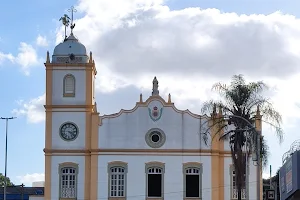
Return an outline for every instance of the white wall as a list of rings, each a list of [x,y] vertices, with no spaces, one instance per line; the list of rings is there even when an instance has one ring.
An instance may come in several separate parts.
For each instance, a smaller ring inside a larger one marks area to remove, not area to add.
[[[44,187],[45,185],[45,181],[35,181],[37,182],[32,182],[32,187]]]
[[[84,69],[80,70],[68,70],[73,67],[68,67],[64,69],[66,70],[53,70],[52,92],[52,103],[55,105],[77,105],[79,104],[84,105],[86,101],[86,72]],[[75,78],[75,97],[69,98],[71,97],[63,97],[63,79],[66,74],[72,74]],[[57,68],[63,69],[63,67],[59,67]]]
[[[66,162],[72,162],[78,164],[77,191],[77,199],[84,199],[84,193],[85,163],[85,157],[83,156],[52,156],[52,160],[51,167],[52,171],[51,172],[51,199],[59,199],[60,196],[59,191],[60,186],[59,177],[59,164]]]
[[[223,200],[231,200],[231,192],[230,188],[231,184],[231,179],[230,174],[231,176],[230,166],[232,163],[232,158],[230,157],[225,157],[224,162],[224,187],[225,185],[224,195],[225,199]],[[253,164],[252,159],[250,156],[249,161],[249,199],[256,199],[256,186],[257,182],[256,175],[256,171],[257,167]]]
[[[85,112],[74,112],[70,113],[58,112],[53,112],[52,115],[52,148],[55,149],[81,149],[85,148],[85,142],[86,120],[85,116],[86,118]],[[76,124],[79,130],[79,134],[77,138],[73,141],[66,141],[61,138],[59,130],[61,125],[66,122],[70,121]]]
[[[254,165],[251,156],[249,159],[249,199],[258,199],[256,198],[257,196],[257,183],[258,185],[257,178],[257,166]]]
[[[201,120],[183,112],[181,113],[176,112],[172,107],[164,107],[161,118],[155,122],[150,118],[148,108],[152,109],[155,104],[159,109],[163,106],[159,100],[151,101],[148,107],[140,107],[131,113],[124,113],[115,118],[103,118],[102,123],[103,123],[99,128],[99,148],[118,149],[151,149],[145,141],[145,136],[148,130],[152,128],[159,128],[163,130],[166,135],[166,142],[160,149],[209,149],[210,147],[203,142],[202,136],[200,136],[200,123],[207,127],[208,123],[204,123],[206,119]]]
[[[156,161],[165,163],[164,186],[164,200],[183,200],[183,163],[188,162],[199,162],[203,164],[202,185],[203,191],[202,195],[203,199],[207,200],[211,200],[211,190],[208,188],[211,188],[211,160],[209,156],[140,156],[134,156],[126,155],[122,156],[114,155],[100,155],[98,161],[98,199],[108,199],[108,179],[107,164],[112,161],[122,161],[128,163],[127,186],[127,200],[140,200],[145,198],[146,192],[146,184],[145,163],[153,161]]]
[[[29,200],[44,200],[44,196],[35,196],[31,195],[30,197],[29,195]]]

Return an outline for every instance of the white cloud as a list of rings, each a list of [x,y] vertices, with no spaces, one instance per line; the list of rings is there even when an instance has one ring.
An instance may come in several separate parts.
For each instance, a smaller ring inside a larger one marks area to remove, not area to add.
[[[97,90],[103,92],[111,92],[129,85],[134,85],[140,88],[150,88],[153,76],[158,76],[161,91],[168,91],[182,99],[198,99],[202,101],[211,98],[212,94],[210,90],[212,83],[220,81],[227,82],[232,75],[242,73],[247,75],[247,79],[256,80],[264,80],[277,89],[274,95],[275,104],[285,117],[289,115],[295,115],[297,107],[295,102],[300,101],[300,97],[288,85],[300,79],[300,71],[298,67],[300,63],[300,49],[296,42],[300,43],[300,20],[291,15],[284,14],[277,12],[267,15],[239,15],[235,13],[225,13],[215,9],[188,8],[180,10],[170,10],[162,0],[134,1],[124,0],[118,2],[123,4],[115,9],[115,2],[103,1],[81,0],[77,9],[86,15],[76,21],[74,32],[84,45],[93,51],[96,65],[99,70],[96,83]],[[61,40],[63,29],[59,29],[57,40]]]
[[[32,174],[27,174],[23,176],[17,176],[17,179],[26,186],[29,187],[31,187],[32,183],[32,182],[43,181],[45,180],[45,178],[44,174],[40,173],[34,173]]]
[[[46,37],[47,36],[43,36],[39,35],[38,36],[36,40],[36,44],[39,46],[43,47],[47,47],[48,45],[48,41]]]
[[[84,18],[77,20],[75,33],[95,54],[99,68],[107,68],[121,76],[128,81],[128,77],[135,81],[138,75],[143,75],[147,73],[168,74],[172,75],[177,74],[181,76],[183,72],[200,76],[211,76],[216,77],[229,76],[236,73],[245,73],[252,76],[257,76],[256,69],[260,71],[260,77],[289,75],[297,70],[298,60],[297,46],[295,42],[299,40],[299,28],[300,22],[291,16],[282,14],[278,12],[268,15],[238,15],[234,13],[223,13],[216,9],[202,10],[198,8],[190,8],[172,12],[168,7],[157,4],[149,7],[142,4],[127,3],[130,1],[124,1],[124,8],[120,11],[121,15],[115,15],[106,7],[114,6],[106,1],[95,3],[91,1],[81,1],[82,10],[87,13]],[[89,37],[85,37],[88,29]],[[184,78],[189,79],[190,74]],[[101,17],[97,15],[101,12]]]
[[[126,0],[104,1],[80,0],[77,9],[83,13],[83,17],[75,21],[76,25],[74,33],[88,49],[92,50],[98,71],[96,86],[98,92],[111,93],[127,86],[134,85],[142,90],[151,88],[154,75],[158,77],[161,93],[171,93],[174,99],[178,100],[181,107],[190,107],[215,96],[210,90],[212,83],[219,82],[228,82],[232,75],[242,73],[247,75],[247,80],[264,80],[276,90],[271,93],[276,108],[284,115],[284,127],[292,128],[300,117],[299,112],[300,93],[294,92],[300,78],[300,20],[293,16],[277,12],[267,15],[260,14],[246,15],[239,15],[235,13],[225,13],[215,9],[190,8],[179,10],[170,10],[162,0]],[[30,119],[31,115],[29,111],[37,113],[45,113],[35,106],[39,101],[32,100],[19,109],[19,113],[27,116],[29,122],[35,122],[42,121],[42,116],[37,120]],[[279,147],[274,142],[269,144],[271,153],[277,155],[284,153],[271,147]],[[59,26],[57,34],[57,41],[62,41],[63,29]],[[126,97],[111,97],[119,99]]]
[[[45,115],[43,106],[45,103],[45,94],[26,102],[25,102],[22,100],[18,101],[19,108],[13,110],[12,113],[18,116],[24,116],[26,117],[28,122],[31,123],[38,123],[45,120]]]
[[[5,54],[1,52],[0,53],[0,63],[1,65],[4,61],[8,60],[12,62],[13,62],[14,58],[12,54]]]
[[[210,90],[212,84],[219,81],[226,82],[233,74],[242,73],[247,74],[247,80],[264,80],[277,89],[273,95],[274,105],[283,114],[286,124],[291,125],[291,119],[300,117],[297,104],[300,100],[300,96],[289,86],[296,84],[300,77],[298,66],[300,59],[300,49],[296,44],[300,39],[300,20],[292,16],[277,12],[267,15],[239,15],[235,13],[223,13],[216,9],[189,8],[180,10],[170,10],[162,0],[135,1],[123,0],[117,1],[123,5],[115,8],[115,2],[86,0],[80,1],[77,9],[85,14],[83,18],[76,20],[76,27],[74,32],[87,47],[94,52],[94,58],[99,71],[96,82],[96,91],[111,92],[130,85],[134,85],[140,88],[150,89],[153,76],[157,75],[160,83],[160,91],[169,93],[181,100],[187,100],[204,101],[211,98],[213,94]],[[58,29],[57,40],[61,40],[62,29]],[[37,58],[33,56],[31,60],[35,62]]]
[[[30,67],[38,65],[43,62],[41,61],[43,60],[39,59],[36,51],[33,47],[33,46],[24,42],[21,42],[19,47],[18,50],[18,54],[15,56],[9,53],[10,54],[7,54],[0,52],[0,64],[5,61],[7,60],[13,63],[15,63],[22,67],[21,68],[21,69],[25,75],[29,75],[30,73]]]
[[[27,75],[31,74],[30,73],[30,67],[37,65],[41,63],[42,63],[38,58],[38,56],[36,50],[32,47],[33,46],[26,43],[22,42],[20,44],[19,51],[18,55],[14,58],[15,62],[19,64],[20,65],[23,72]]]

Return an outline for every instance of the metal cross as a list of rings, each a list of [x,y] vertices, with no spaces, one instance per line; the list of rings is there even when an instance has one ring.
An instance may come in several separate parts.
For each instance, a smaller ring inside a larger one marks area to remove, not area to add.
[[[69,10],[68,8],[68,12],[71,12],[71,27],[70,25],[71,29],[71,34],[73,31],[74,26],[75,28],[75,24],[73,22],[73,16],[74,12],[78,12],[77,11],[74,7],[73,5]]]

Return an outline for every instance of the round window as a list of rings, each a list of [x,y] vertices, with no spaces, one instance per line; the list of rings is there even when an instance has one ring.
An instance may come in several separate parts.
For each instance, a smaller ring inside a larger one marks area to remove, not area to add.
[[[159,142],[160,138],[159,134],[155,133],[153,133],[153,135],[151,137],[152,142],[156,143]]]
[[[162,130],[157,128],[152,128],[154,129],[150,129],[147,133],[145,138],[146,142],[150,147],[154,148],[158,148],[164,145],[166,138],[165,134]]]

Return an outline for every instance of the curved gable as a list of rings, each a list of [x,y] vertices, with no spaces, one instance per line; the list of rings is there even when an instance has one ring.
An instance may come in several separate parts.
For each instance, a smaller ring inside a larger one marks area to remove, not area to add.
[[[134,106],[133,108],[128,110],[122,109],[117,113],[115,113],[107,115],[100,116],[100,125],[102,125],[102,120],[109,118],[116,118],[124,114],[134,113],[137,109],[142,108],[148,107],[150,110],[152,106],[161,104],[157,107],[164,108],[172,108],[173,110],[174,111],[179,114],[187,114],[192,117],[194,118],[201,119],[209,119],[209,116],[196,114],[190,111],[189,109],[183,110],[178,109],[170,100],[170,96],[169,94],[169,99],[167,103],[161,96],[150,96],[146,101],[142,101],[142,98],[140,98],[140,102],[136,102],[135,108]]]

